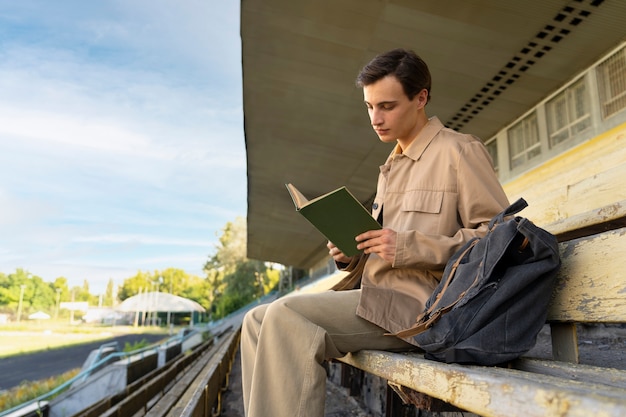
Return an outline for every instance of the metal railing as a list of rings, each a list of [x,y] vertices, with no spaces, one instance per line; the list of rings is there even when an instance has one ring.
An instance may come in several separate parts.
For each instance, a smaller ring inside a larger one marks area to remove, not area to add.
[[[96,361],[90,366],[62,384],[52,390],[33,399],[13,407],[7,410],[0,412],[0,417],[4,417],[34,404],[39,408],[45,407],[48,401],[72,386],[72,384],[86,380],[91,373],[115,359],[119,360],[127,360],[129,365],[134,358],[143,359],[147,352],[153,352],[158,353],[158,349],[169,346],[170,343],[181,343],[186,339],[192,336],[194,332],[184,335],[176,335],[169,338],[164,343],[155,344],[129,352],[116,352],[105,356]],[[117,345],[117,342],[110,342],[100,346],[97,355],[99,356],[104,348],[113,345]],[[46,402],[46,404],[41,403]]]

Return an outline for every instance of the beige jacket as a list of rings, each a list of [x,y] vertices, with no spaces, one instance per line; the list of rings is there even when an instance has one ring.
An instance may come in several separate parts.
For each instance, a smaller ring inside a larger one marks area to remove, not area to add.
[[[375,254],[369,256],[364,267],[361,284],[362,293],[357,311],[358,315],[394,333],[412,326],[417,316],[423,311],[425,303],[441,278],[446,262],[453,253],[472,237],[484,235],[488,221],[510,204],[494,172],[491,159],[483,144],[474,136],[459,133],[445,127],[435,116],[427,124],[404,153],[399,153],[398,145],[380,168],[376,195],[371,213],[376,219],[382,214],[383,226],[397,231],[397,245],[394,263],[390,264]],[[358,263],[354,260],[346,269],[352,270]]]

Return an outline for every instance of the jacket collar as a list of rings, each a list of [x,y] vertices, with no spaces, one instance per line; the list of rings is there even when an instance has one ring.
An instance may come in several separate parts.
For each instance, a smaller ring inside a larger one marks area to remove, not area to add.
[[[403,152],[398,144],[396,144],[390,156],[391,159],[397,154],[401,153],[415,161],[419,160],[425,150],[434,138],[444,127],[439,118],[435,116],[430,118],[428,122],[420,131],[409,147]]]

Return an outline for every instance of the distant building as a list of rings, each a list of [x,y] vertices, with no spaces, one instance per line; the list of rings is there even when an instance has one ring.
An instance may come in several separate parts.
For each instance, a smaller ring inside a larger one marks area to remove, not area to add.
[[[205,308],[195,301],[171,294],[160,292],[146,292],[128,298],[115,308],[117,312],[134,313],[134,318],[133,322],[136,326],[140,324],[147,325],[161,325],[164,321],[168,326],[171,324],[192,324],[198,321],[198,314],[202,314],[206,312]]]

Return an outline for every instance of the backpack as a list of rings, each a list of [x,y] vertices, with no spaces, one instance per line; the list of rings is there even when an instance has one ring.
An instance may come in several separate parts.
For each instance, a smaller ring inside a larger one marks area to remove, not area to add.
[[[447,263],[440,283],[426,303],[425,309],[412,328],[396,334],[400,337],[413,337],[414,343],[424,350],[426,358],[442,362],[487,365],[500,364],[521,356],[534,346],[537,335],[545,323],[547,311],[560,261],[557,240],[552,234],[536,226],[526,218],[516,217],[504,218],[517,213],[527,206],[526,200],[520,199],[489,221],[488,233],[483,238],[473,238],[454,254]]]

